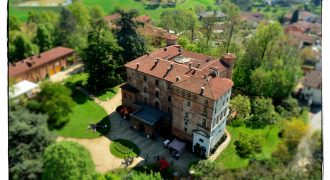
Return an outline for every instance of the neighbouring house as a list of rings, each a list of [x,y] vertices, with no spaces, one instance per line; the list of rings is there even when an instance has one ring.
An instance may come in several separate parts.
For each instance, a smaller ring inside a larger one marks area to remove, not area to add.
[[[204,157],[209,157],[211,151],[220,140],[224,133],[229,109],[228,107],[233,84],[232,80],[232,72],[236,56],[229,53],[220,58],[216,58],[206,55],[185,50],[179,45],[172,45],[146,54],[126,64],[125,64],[127,75],[127,83],[121,86],[122,92],[122,104],[136,110],[130,116],[130,121],[134,129],[142,131],[149,137],[159,136],[173,136],[187,144],[187,148]]]
[[[299,32],[300,31],[289,31],[287,34],[290,40],[289,42],[290,44],[298,46],[299,48],[303,48],[309,46],[313,46],[316,40],[316,38],[307,34]]]
[[[33,82],[37,82],[42,80],[53,75],[58,72],[64,70],[69,64],[74,62],[77,59],[74,50],[69,48],[63,47],[57,47],[41,53],[27,58],[9,65],[9,77],[15,80],[15,82],[19,82],[23,80],[27,80]]]
[[[20,81],[22,82],[16,83],[12,88],[14,89],[10,89],[9,93],[9,97],[14,99],[25,95],[25,96],[29,98],[32,97],[32,96],[34,92],[38,86],[39,85],[32,82],[26,80]]]
[[[225,19],[229,17],[224,13],[222,11],[218,11],[214,10],[215,11],[210,11],[202,12],[198,14],[199,18],[200,21],[205,20],[211,18],[215,18],[217,22],[225,20]]]
[[[255,28],[259,25],[258,24],[264,20],[264,15],[262,13],[256,12],[241,12],[240,15],[239,14],[241,20],[245,21]]]
[[[165,42],[167,46],[176,44],[177,42],[177,36],[174,34],[170,33],[170,31],[157,27],[153,26],[151,23],[151,19],[150,17],[146,15],[142,15],[135,18],[137,22],[143,23],[143,26],[138,27],[138,31],[141,35],[153,38],[153,42],[151,43],[155,44],[160,45],[162,41],[166,41]],[[116,13],[108,16],[105,16],[104,19],[108,24],[108,26],[112,29],[116,29],[115,21],[119,20],[121,18],[120,14]]]
[[[322,85],[321,70],[315,70],[306,74],[303,83],[304,86],[301,92],[301,98],[306,101],[309,105],[313,104],[314,105],[321,105],[322,103],[322,93],[321,88],[322,90]]]

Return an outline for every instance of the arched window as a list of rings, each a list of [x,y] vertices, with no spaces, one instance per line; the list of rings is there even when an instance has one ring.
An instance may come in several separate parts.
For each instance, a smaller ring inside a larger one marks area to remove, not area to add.
[[[156,89],[155,93],[155,97],[159,97],[159,93]]]
[[[172,100],[171,96],[168,96],[168,102],[172,102]]]

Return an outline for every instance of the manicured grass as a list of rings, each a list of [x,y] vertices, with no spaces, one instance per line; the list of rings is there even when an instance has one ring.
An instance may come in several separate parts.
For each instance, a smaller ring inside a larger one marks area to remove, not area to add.
[[[72,111],[69,116],[70,121],[62,128],[58,130],[54,130],[55,134],[62,136],[68,137],[81,138],[95,138],[100,136],[109,132],[110,128],[110,123],[107,114],[104,109],[93,101],[89,100],[85,95],[78,91],[75,91],[73,97],[77,104],[72,108]],[[95,134],[92,129],[87,129],[90,123],[97,124],[102,126],[107,125],[107,128],[98,128]]]
[[[140,150],[138,146],[132,142],[128,140],[124,139],[116,139],[118,140],[113,140],[111,144],[110,145],[110,152],[115,156],[119,158],[124,158],[129,156],[131,157],[135,157],[139,155],[140,154]]]
[[[73,89],[78,86],[83,87],[85,87],[87,83],[88,75],[88,73],[80,73],[72,75],[64,80],[64,84],[68,87],[72,89]]]
[[[182,3],[177,3],[175,7],[163,5],[157,6],[146,6],[141,2],[133,0],[83,0],[83,3],[89,6],[94,5],[100,5],[103,9],[106,14],[110,14],[112,12],[117,8],[126,9],[124,10],[131,9],[137,9],[141,14],[146,14],[152,17],[153,20],[159,20],[162,12],[166,10],[180,8],[184,9],[188,9],[192,8],[193,9],[197,6],[201,6],[208,7],[206,6],[216,7],[215,0],[186,0]],[[10,3],[9,6],[9,14],[17,16],[21,21],[27,21],[28,12],[32,10],[38,11],[41,10],[50,10],[48,9],[57,10],[61,9],[56,7],[55,8],[41,7],[18,7]]]
[[[100,93],[96,95],[98,99],[100,99],[102,101],[106,101],[110,99],[115,95],[116,95],[119,89],[119,87],[117,86],[113,88],[110,88],[112,89],[106,91],[102,93]]]
[[[278,132],[280,131],[280,123],[278,123],[278,124],[264,128],[265,129],[250,129],[243,126],[235,128],[236,127],[227,126],[227,130],[228,130],[231,136],[231,140],[230,143],[226,149],[220,155],[216,160],[215,162],[217,165],[222,167],[226,169],[233,169],[245,167],[248,165],[248,159],[241,159],[236,153],[234,142],[238,139],[240,131],[241,132],[243,132],[254,135],[259,135],[263,137],[262,148],[262,152],[256,156],[258,160],[259,159],[267,159],[271,158],[271,155],[280,140],[278,136]]]

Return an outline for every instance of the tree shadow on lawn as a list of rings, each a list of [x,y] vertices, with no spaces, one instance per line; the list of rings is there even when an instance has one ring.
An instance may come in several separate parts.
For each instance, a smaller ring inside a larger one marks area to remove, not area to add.
[[[78,104],[82,104],[89,100],[91,100],[90,98],[78,90],[76,89],[75,88],[72,92],[72,97],[74,101]]]
[[[96,123],[97,125],[96,131],[100,133],[100,136],[106,135],[110,132],[111,126],[109,118],[109,115],[106,116]]]
[[[146,4],[144,7],[145,10],[154,10],[160,7],[160,4]]]

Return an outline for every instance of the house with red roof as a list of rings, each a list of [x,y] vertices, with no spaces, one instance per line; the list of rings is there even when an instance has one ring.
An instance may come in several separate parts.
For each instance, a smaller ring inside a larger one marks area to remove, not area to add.
[[[317,105],[321,105],[322,103],[322,91],[321,93],[322,85],[322,75],[321,70],[315,70],[306,74],[303,83],[304,87],[301,92],[301,97],[304,101],[305,99],[309,105],[313,104]]]
[[[15,82],[19,82],[25,80],[33,82],[38,82],[59,72],[66,68],[68,65],[68,59],[75,60],[75,55],[74,50],[69,48],[63,47],[57,47],[41,53],[37,55],[32,56],[9,65],[9,77],[15,79]]]
[[[147,136],[151,137],[159,135],[170,137],[174,136],[187,144],[187,147],[205,157],[210,156],[211,151],[223,136],[229,111],[229,103],[231,92],[233,86],[232,75],[233,66],[236,58],[235,55],[228,53],[220,58],[211,57],[207,55],[184,50],[180,45],[172,45],[146,54],[132,61],[125,64],[127,75],[127,83],[121,86],[122,92],[122,105],[130,107],[136,110],[130,116],[130,121],[134,129],[144,132]]]

